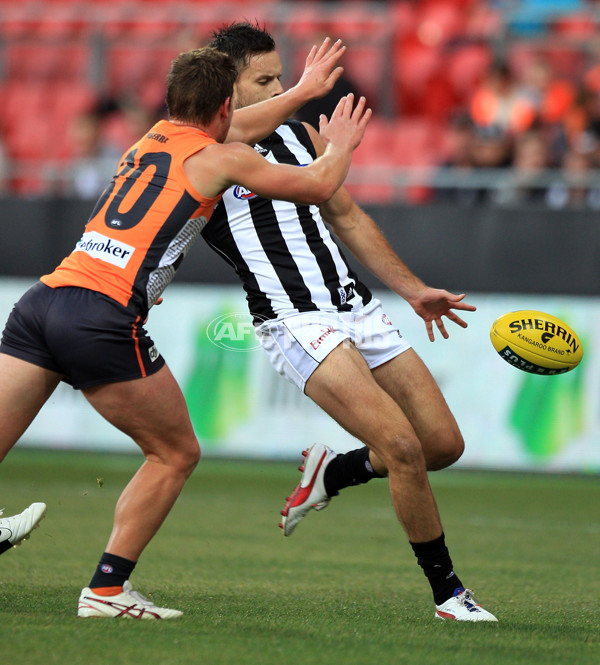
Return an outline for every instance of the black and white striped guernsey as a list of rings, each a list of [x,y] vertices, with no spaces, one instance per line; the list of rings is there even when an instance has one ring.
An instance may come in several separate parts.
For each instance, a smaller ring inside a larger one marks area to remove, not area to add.
[[[256,324],[266,320],[296,313],[320,310],[339,311],[355,310],[367,304],[373,298],[367,287],[358,280],[323,221],[317,206],[303,205],[261,198],[238,185],[227,190],[201,234],[214,250],[233,266],[241,279],[246,292],[250,311]],[[266,139],[255,145],[254,149],[271,162],[303,166],[312,162],[316,156],[312,142],[304,126],[297,121],[288,120]]]

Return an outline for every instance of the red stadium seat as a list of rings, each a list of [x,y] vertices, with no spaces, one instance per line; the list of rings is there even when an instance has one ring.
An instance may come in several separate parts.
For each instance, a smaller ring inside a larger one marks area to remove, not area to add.
[[[566,37],[577,40],[581,40],[594,38],[597,34],[597,23],[592,15],[588,13],[566,15],[562,16],[554,21],[552,25],[552,31],[562,37]]]
[[[87,84],[75,85],[71,82],[63,82],[58,85],[53,86],[53,102],[50,108],[51,115],[49,119],[55,139],[51,148],[52,154],[48,156],[57,159],[64,159],[70,157],[70,145],[68,139],[69,130],[75,117],[90,109],[95,101],[96,96]]]
[[[463,102],[467,100],[482,80],[492,63],[492,54],[487,44],[471,44],[459,48],[450,54],[446,61],[445,71],[449,81],[459,101]]]
[[[328,34],[329,26],[326,16],[318,5],[305,3],[297,4],[294,3],[289,5],[290,11],[290,18],[293,29],[292,33],[294,39],[299,41],[306,40],[311,42],[315,41],[316,37],[326,36]]]
[[[15,159],[28,159],[45,157],[47,153],[48,141],[51,134],[51,119],[44,115],[45,107],[48,101],[45,97],[46,90],[40,86],[32,86],[25,83],[15,83],[5,90],[6,97],[3,101],[6,105],[5,125],[6,131],[5,140],[10,156]]]
[[[464,30],[466,14],[459,6],[444,0],[436,0],[419,4],[416,32],[423,43],[430,46],[436,46],[444,43],[457,36]]]
[[[353,164],[393,164],[392,152],[389,148],[391,139],[396,125],[394,121],[390,120],[374,115],[370,120],[363,138],[360,144],[354,152],[352,160]]]
[[[332,37],[342,37],[346,41],[366,40],[372,42],[376,42],[390,28],[385,16],[374,10],[374,8],[359,2],[358,4],[347,4],[343,10],[332,14],[329,23],[330,33]]]
[[[76,79],[80,81],[86,79],[89,71],[89,48],[82,43],[73,42],[64,44],[51,42],[40,42],[36,43],[29,41],[25,43],[16,43],[8,45],[5,50],[4,70],[7,79],[41,81],[61,79]]]
[[[163,91],[160,96],[164,96],[164,87],[166,76],[169,70],[171,61],[178,53],[177,45],[159,48],[150,44],[145,46],[114,45],[108,51],[105,58],[106,70],[106,82],[109,93],[115,95],[141,95],[144,99],[148,93],[148,86],[152,86],[153,94],[155,89],[154,82],[159,81]]]
[[[404,0],[405,1],[391,3],[389,10],[389,16],[396,42],[399,43],[410,34],[414,33],[417,21],[417,13],[415,3]]]
[[[72,82],[62,83],[50,82],[33,85],[26,82],[16,81],[5,86],[3,92],[3,124],[5,128],[5,139],[9,153],[14,158],[34,159],[32,158],[56,160],[68,156],[66,136],[68,127],[73,118],[87,108],[94,98],[88,86],[75,86]]]
[[[369,47],[362,47],[355,45],[344,55],[344,68],[348,77],[355,86],[358,92],[365,95],[369,104],[376,109],[381,106],[380,101],[383,89],[389,85],[389,72],[387,54],[381,49],[373,46]]]
[[[437,123],[422,119],[388,120],[374,116],[370,122],[362,142],[355,151],[353,157],[350,184],[347,188],[353,196],[362,201],[371,201],[388,202],[393,200],[395,189],[393,181],[393,173],[396,168],[433,167],[441,162],[444,135],[441,126]],[[426,201],[429,195],[429,188],[420,184],[409,184],[404,188],[403,198],[414,203]],[[360,174],[368,175],[370,182],[360,182]]]
[[[391,154],[393,162],[396,166],[429,166],[436,163],[438,159],[439,146],[441,127],[438,123],[422,118],[414,118],[395,121],[388,148]]]
[[[394,66],[394,70],[397,95],[397,110],[404,115],[412,115],[419,114],[422,110],[428,83],[439,71],[442,63],[442,54],[438,49],[427,47],[416,40],[409,40],[396,51]]]

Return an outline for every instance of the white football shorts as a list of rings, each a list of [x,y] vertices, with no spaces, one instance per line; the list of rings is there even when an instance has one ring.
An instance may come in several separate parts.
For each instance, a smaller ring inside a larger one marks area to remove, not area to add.
[[[412,347],[403,337],[384,312],[380,301],[374,298],[364,307],[359,310],[350,312],[322,311],[299,313],[266,321],[255,329],[256,335],[274,368],[282,375],[304,391],[306,382],[319,365],[331,351],[346,340],[351,341],[363,356],[371,370]]]

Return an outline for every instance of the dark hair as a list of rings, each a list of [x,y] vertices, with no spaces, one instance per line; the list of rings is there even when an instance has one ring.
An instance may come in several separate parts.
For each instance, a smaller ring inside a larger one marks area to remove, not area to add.
[[[167,79],[166,104],[170,117],[202,125],[209,123],[227,98],[232,96],[234,83],[237,77],[237,69],[232,58],[216,49],[206,47],[181,53],[173,60]]]
[[[223,25],[220,29],[212,31],[212,37],[208,45],[232,57],[239,70],[246,67],[252,57],[260,54],[269,53],[276,49],[275,41],[268,32],[257,23],[253,25],[248,22],[234,22],[228,25]]]

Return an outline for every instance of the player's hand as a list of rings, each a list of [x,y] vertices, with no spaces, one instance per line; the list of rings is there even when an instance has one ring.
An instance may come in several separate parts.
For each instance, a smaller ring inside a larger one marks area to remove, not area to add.
[[[477,307],[462,302],[466,294],[454,294],[444,290],[426,287],[408,301],[415,311],[425,322],[429,340],[434,341],[433,323],[435,323],[443,338],[447,339],[449,335],[445,327],[443,319],[444,316],[461,327],[465,328],[469,325],[452,310],[475,311]]]
[[[337,66],[346,49],[340,38],[330,47],[331,40],[328,36],[319,47],[313,46],[307,57],[303,74],[294,88],[302,94],[306,101],[323,97],[330,92],[343,72],[343,67]]]
[[[353,150],[360,144],[372,112],[370,108],[366,108],[366,99],[361,97],[354,108],[354,94],[350,94],[341,98],[329,121],[324,114],[320,116],[319,133],[325,145],[332,144],[343,149]]]

